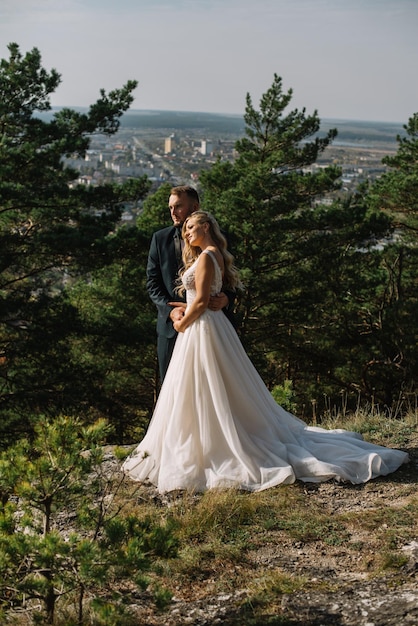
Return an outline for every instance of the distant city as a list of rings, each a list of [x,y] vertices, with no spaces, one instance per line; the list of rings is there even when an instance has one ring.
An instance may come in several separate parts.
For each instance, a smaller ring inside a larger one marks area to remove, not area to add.
[[[244,119],[240,116],[203,113],[159,111],[138,111],[132,110],[123,115],[119,131],[111,137],[93,136],[89,150],[83,159],[77,158],[68,159],[68,163],[81,173],[75,184],[96,185],[106,182],[121,182],[129,178],[147,175],[156,190],[161,183],[199,185],[199,172],[208,168],[218,159],[232,161],[236,158],[235,142],[246,134]],[[351,193],[362,181],[376,179],[387,170],[381,162],[383,157],[396,152],[398,146],[396,138],[404,132],[402,124],[377,122],[338,120],[322,120],[320,135],[332,128],[338,128],[338,136],[317,162],[306,171],[312,171],[332,163],[342,168],[342,189],[339,194]],[[126,222],[134,220],[141,207],[127,206],[122,219]],[[322,198],[320,202],[331,202],[333,198]]]

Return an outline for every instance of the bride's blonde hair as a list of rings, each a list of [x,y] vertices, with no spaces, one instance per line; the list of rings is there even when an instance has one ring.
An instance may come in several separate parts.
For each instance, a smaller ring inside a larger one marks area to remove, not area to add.
[[[234,264],[234,258],[227,248],[227,243],[226,239],[222,233],[216,220],[209,212],[199,210],[194,212],[186,218],[182,228],[182,235],[184,242],[183,254],[182,254],[184,266],[181,272],[181,275],[190,267],[201,253],[201,249],[190,245],[186,237],[186,225],[190,219],[195,220],[197,224],[201,224],[209,223],[209,233],[214,243],[221,253],[224,260],[224,267],[223,286],[228,289],[234,290],[242,288],[242,284],[240,280],[238,271]]]

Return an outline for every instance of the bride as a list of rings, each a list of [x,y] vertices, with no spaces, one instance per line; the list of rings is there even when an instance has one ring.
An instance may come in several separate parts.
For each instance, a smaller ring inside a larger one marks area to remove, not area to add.
[[[251,491],[257,491],[298,480],[309,482],[320,482],[332,479],[362,483],[378,476],[391,473],[409,459],[407,453],[365,442],[360,434],[343,430],[328,430],[311,426],[286,411],[276,403],[245,352],[231,323],[221,311],[211,311],[208,306],[210,296],[220,292],[223,286],[232,290],[240,285],[238,274],[217,223],[211,214],[200,210],[188,216],[182,231],[184,241],[182,283],[181,289],[186,290],[186,310],[181,320],[175,323],[175,329],[179,334],[165,379],[146,435],[123,465],[123,471],[135,481],[150,481],[162,493],[174,490],[202,491],[212,488],[235,487]]]

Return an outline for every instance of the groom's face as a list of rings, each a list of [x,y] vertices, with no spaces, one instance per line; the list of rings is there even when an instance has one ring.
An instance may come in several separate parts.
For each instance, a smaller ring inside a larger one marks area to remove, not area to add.
[[[189,215],[195,211],[198,207],[196,206],[194,201],[188,197],[187,193],[183,193],[180,195],[170,195],[169,200],[169,207],[174,226],[181,226]]]

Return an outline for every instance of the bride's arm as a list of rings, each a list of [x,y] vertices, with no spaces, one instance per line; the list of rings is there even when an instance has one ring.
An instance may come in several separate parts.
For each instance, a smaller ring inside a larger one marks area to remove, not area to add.
[[[193,322],[208,308],[211,286],[214,274],[214,265],[212,260],[208,254],[201,254],[195,272],[195,282],[196,296],[192,303],[188,308],[182,319],[174,323],[174,327],[177,332],[184,332],[189,325]]]

